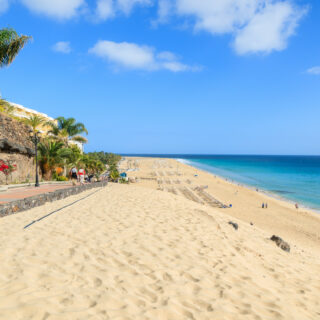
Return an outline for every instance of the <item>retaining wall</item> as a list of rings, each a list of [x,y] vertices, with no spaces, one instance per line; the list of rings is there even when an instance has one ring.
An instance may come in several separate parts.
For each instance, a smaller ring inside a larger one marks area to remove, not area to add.
[[[76,186],[64,189],[57,190],[52,192],[45,193],[19,200],[14,201],[0,205],[0,218],[13,214],[14,214],[34,208],[43,205],[47,202],[51,202],[63,199],[73,195],[75,195],[90,189],[107,186],[108,181],[102,181],[104,182],[99,182],[88,184],[81,186]]]

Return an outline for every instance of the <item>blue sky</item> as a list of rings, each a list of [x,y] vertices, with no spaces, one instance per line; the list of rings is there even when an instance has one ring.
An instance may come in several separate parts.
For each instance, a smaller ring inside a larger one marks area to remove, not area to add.
[[[0,88],[2,97],[53,116],[72,116],[85,123],[89,131],[87,151],[100,150],[125,153],[290,154],[320,154],[320,43],[319,39],[320,21],[320,2],[315,0],[99,0],[0,0],[1,27],[14,27],[19,33],[33,36],[33,41],[29,43],[10,67],[0,70]]]

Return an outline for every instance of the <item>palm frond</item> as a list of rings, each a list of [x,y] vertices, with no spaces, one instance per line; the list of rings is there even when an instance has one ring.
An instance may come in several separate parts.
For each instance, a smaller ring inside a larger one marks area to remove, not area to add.
[[[45,119],[42,117],[37,115],[33,115],[28,118],[22,120],[26,125],[30,126],[33,130],[33,131],[37,131],[39,127],[46,123]]]
[[[10,28],[7,28],[0,30],[0,67],[8,66],[8,65],[12,63],[15,58],[22,49],[31,38],[31,37],[23,35],[19,36],[15,30]]]
[[[79,142],[82,143],[88,143],[88,139],[85,138],[85,137],[78,135],[74,136],[72,136],[70,140],[73,141]]]

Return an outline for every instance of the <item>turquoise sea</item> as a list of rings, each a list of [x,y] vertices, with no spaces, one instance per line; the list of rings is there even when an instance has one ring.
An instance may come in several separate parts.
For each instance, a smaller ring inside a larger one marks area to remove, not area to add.
[[[238,155],[152,155],[152,157],[174,158],[198,168],[209,172],[252,187],[261,189],[279,197],[292,201],[313,209],[320,210],[320,156],[272,156]],[[151,156],[149,155],[139,155],[142,156]]]

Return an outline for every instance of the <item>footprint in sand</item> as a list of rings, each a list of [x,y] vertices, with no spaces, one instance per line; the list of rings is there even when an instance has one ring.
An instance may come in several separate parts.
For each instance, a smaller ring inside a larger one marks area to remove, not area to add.
[[[97,288],[101,286],[102,284],[102,280],[98,278],[95,278],[94,282],[94,286]]]
[[[169,275],[171,274],[165,273],[163,275],[163,280],[168,281],[172,281],[173,280],[171,276]]]

